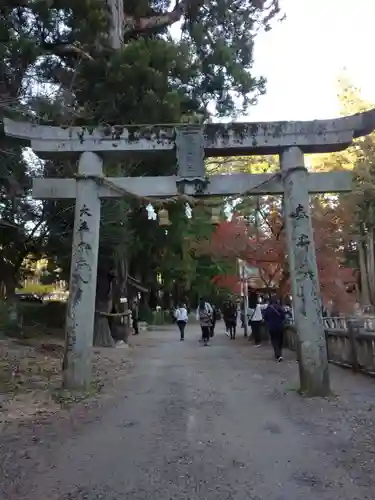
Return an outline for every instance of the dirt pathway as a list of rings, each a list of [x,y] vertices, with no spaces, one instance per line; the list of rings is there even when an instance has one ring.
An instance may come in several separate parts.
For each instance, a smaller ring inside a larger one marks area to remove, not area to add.
[[[135,367],[121,384],[115,403],[96,410],[86,422],[69,435],[46,445],[35,443],[35,465],[31,479],[21,474],[6,498],[49,500],[149,500],[247,500],[356,500],[375,499],[375,409],[375,381],[332,366],[333,388],[339,396],[328,400],[307,400],[297,395],[297,367],[291,353],[283,364],[273,363],[269,347],[254,348],[240,338],[233,342],[219,331],[210,347],[199,346],[197,328],[187,329],[185,342],[180,342],[177,333],[170,331],[144,333],[132,355]]]

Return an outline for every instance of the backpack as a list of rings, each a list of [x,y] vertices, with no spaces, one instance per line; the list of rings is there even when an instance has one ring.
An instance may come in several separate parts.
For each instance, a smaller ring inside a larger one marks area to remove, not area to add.
[[[200,322],[209,324],[210,322],[211,324],[212,320],[210,312],[209,313],[208,309],[206,305],[205,308],[203,310],[199,309],[199,318]]]

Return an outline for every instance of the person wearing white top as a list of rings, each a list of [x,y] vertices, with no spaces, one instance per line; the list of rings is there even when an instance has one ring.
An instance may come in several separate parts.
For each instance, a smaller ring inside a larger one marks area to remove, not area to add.
[[[187,305],[183,304],[178,308],[176,309],[175,314],[176,322],[179,328],[180,334],[180,340],[184,342],[184,334],[186,325],[188,321],[188,315],[187,311],[186,306]]]
[[[251,327],[254,343],[256,347],[260,347],[261,343],[261,327],[263,319],[261,303],[257,303],[255,309],[249,309],[249,323]],[[250,340],[251,336],[249,339]]]

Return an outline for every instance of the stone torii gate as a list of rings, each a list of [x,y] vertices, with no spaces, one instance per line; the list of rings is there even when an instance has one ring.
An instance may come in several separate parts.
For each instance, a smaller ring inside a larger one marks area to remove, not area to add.
[[[96,129],[81,127],[68,128],[44,126],[4,119],[5,134],[20,139],[42,158],[70,157],[78,160],[78,177],[71,179],[33,179],[33,196],[38,199],[56,199],[67,198],[76,200],[69,296],[66,327],[68,369],[64,371],[64,382],[66,387],[85,387],[90,382],[100,221],[100,198],[124,196],[124,190],[140,197],[168,198],[183,193],[197,197],[238,195],[249,192],[253,195],[274,194],[284,195],[285,219],[296,328],[299,334],[299,358],[301,390],[312,395],[327,395],[330,390],[324,326],[321,315],[321,303],[309,203],[309,193],[326,193],[351,191],[352,175],[346,171],[327,173],[308,173],[304,163],[304,154],[331,152],[346,149],[355,138],[372,132],[375,128],[375,110],[339,119],[302,122],[280,122],[191,125],[135,127],[105,126]],[[108,157],[112,159],[159,153],[176,156],[178,168],[178,176],[107,178],[103,177],[103,163]],[[279,174],[239,174],[206,176],[204,157],[279,154],[281,169]]]

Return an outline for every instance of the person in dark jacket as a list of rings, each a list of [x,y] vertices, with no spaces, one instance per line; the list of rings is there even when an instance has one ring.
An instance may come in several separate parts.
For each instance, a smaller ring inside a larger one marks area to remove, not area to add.
[[[241,328],[244,329],[245,327],[245,307],[244,300],[242,300],[240,304],[240,312]]]
[[[283,335],[285,319],[286,319],[284,310],[280,306],[275,298],[271,298],[269,304],[265,310],[264,309],[263,317],[268,327],[272,345],[273,346],[275,358],[278,362],[282,361],[282,357]]]
[[[231,339],[235,339],[236,333],[237,313],[237,309],[235,304],[229,299],[224,303],[223,308],[223,317],[225,324],[227,333],[229,333]]]
[[[134,300],[132,304],[131,312],[132,316],[132,323],[133,331],[133,335],[138,335],[139,333],[139,329],[138,325],[139,319],[139,311],[138,304],[137,300]]]
[[[217,309],[215,305],[213,305],[212,308],[212,325],[210,331],[210,336],[211,338],[214,336],[216,323],[218,318],[218,313]]]

